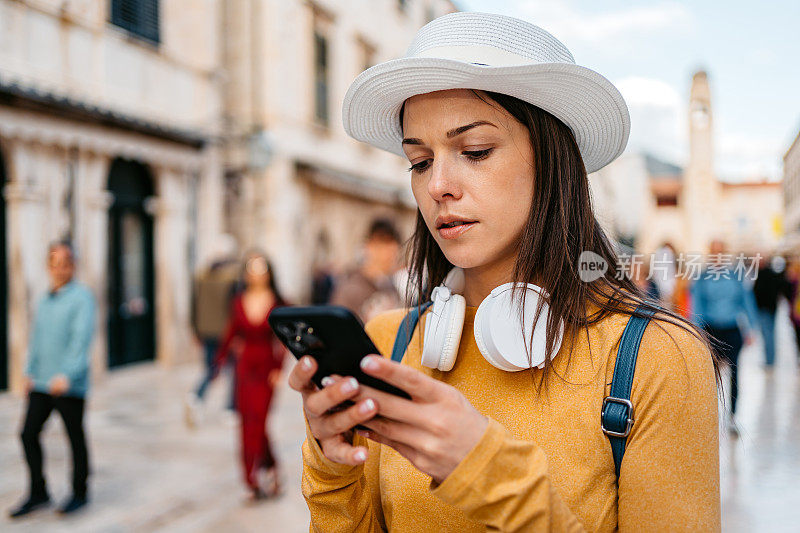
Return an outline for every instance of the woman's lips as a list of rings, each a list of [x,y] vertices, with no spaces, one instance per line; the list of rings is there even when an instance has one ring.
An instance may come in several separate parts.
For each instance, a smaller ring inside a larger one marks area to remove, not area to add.
[[[477,224],[477,222],[469,222],[471,223],[466,223],[452,227],[442,227],[438,229],[440,236],[445,239],[455,239],[457,238]]]

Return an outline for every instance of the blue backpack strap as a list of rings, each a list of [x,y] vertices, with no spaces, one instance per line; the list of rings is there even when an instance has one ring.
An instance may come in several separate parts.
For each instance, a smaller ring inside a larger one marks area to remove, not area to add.
[[[639,347],[645,329],[656,311],[641,304],[636,311],[647,316],[630,316],[620,341],[609,396],[605,397],[602,405],[601,416],[601,428],[610,440],[617,478],[618,479],[627,439],[634,422],[634,407],[630,401],[630,397]]]
[[[433,302],[427,302],[420,306],[413,306],[409,312],[401,323],[393,346],[391,357],[392,361],[397,362],[401,362],[403,356],[409,343],[421,315]]]

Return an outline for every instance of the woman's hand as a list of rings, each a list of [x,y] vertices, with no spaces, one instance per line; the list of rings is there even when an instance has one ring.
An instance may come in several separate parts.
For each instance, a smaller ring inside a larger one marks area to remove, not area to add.
[[[467,455],[481,439],[489,423],[488,419],[476,410],[458,390],[419,371],[378,356],[368,356],[363,359],[361,365],[364,372],[406,391],[413,398],[409,400],[362,385],[361,390],[354,398],[360,402],[373,398],[378,406],[378,416],[361,424],[369,428],[370,432],[358,431],[365,436],[393,448],[406,458],[419,470],[431,476],[436,483],[441,483]]]
[[[350,465],[357,465],[365,462],[368,450],[365,446],[352,446],[353,430],[354,426],[361,424],[373,417],[377,412],[375,401],[370,398],[356,400],[356,396],[361,388],[355,378],[347,377],[334,380],[321,390],[310,380],[318,368],[316,362],[311,356],[304,356],[294,367],[288,377],[289,386],[301,393],[303,400],[303,407],[312,433],[319,443],[324,455],[333,462]],[[356,404],[339,411],[330,411],[349,398]]]
[[[280,379],[280,370],[276,369],[274,369],[269,373],[268,380],[268,381],[270,385],[273,389],[276,388]]]

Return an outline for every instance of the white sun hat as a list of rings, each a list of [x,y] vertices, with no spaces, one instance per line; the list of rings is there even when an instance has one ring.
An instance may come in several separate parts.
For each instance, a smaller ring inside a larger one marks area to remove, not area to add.
[[[551,34],[531,23],[507,16],[470,12],[457,12],[437,18],[420,29],[408,49],[405,57],[378,64],[361,73],[352,83],[343,101],[343,120],[345,132],[356,139],[402,156],[402,133],[398,115],[402,105],[411,96],[447,89],[476,89],[506,94],[530,103],[554,115],[570,128],[574,135],[588,173],[599,170],[622,153],[629,137],[630,118],[627,106],[618,88],[597,72],[576,64],[570,51]]]

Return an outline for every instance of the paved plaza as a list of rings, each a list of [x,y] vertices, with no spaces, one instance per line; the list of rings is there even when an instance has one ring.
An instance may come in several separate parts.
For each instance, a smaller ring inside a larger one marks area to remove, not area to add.
[[[9,394],[0,395],[0,530],[7,532],[27,531],[227,531],[292,532],[308,531],[308,514],[299,489],[300,465],[299,448],[304,436],[298,396],[284,386],[277,397],[271,425],[277,454],[283,467],[285,493],[280,499],[256,505],[250,504],[240,479],[237,426],[224,410],[227,381],[220,378],[209,392],[209,408],[205,420],[193,431],[184,424],[182,398],[199,376],[200,367],[192,365],[166,370],[149,363],[114,371],[93,390],[88,417],[93,469],[91,484],[92,503],[87,510],[72,518],[60,519],[49,509],[17,523],[8,522],[5,511],[24,494],[26,479],[18,435],[23,404],[20,399]],[[761,367],[761,346],[758,341],[742,353],[740,396],[740,439],[731,439],[723,434],[721,445],[723,515],[724,531],[797,531],[800,518],[800,381],[789,321],[778,322],[779,351],[777,368],[768,372]],[[68,495],[68,446],[60,419],[54,415],[48,424],[43,439],[50,492],[59,502]]]

